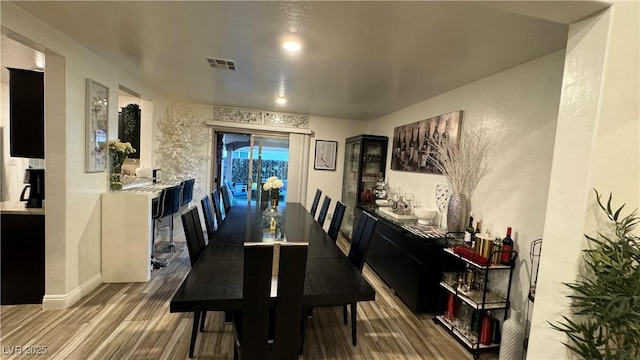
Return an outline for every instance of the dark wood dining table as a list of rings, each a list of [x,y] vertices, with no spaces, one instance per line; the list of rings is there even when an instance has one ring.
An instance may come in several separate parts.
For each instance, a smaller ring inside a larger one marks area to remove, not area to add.
[[[243,265],[244,243],[272,241],[265,233],[262,220],[262,210],[253,205],[237,205],[232,207],[170,302],[170,312],[219,311],[241,310],[243,293]],[[305,242],[309,243],[304,287],[303,306],[312,307],[336,306],[375,299],[375,291],[322,228],[300,203],[288,203],[280,207],[282,224],[281,228],[287,242]]]

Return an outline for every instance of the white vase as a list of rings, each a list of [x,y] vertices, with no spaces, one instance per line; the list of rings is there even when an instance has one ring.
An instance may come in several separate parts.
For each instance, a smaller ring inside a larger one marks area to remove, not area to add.
[[[521,311],[512,308],[510,312],[510,317],[504,321],[502,328],[502,333],[500,345],[499,360],[520,360],[523,354],[523,350],[525,333],[525,329],[521,322]]]

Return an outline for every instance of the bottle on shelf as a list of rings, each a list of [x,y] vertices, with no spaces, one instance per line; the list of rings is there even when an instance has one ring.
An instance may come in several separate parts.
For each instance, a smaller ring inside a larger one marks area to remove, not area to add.
[[[473,214],[474,213],[470,212],[470,217],[468,226],[465,228],[464,241],[465,245],[470,248],[471,248],[472,242],[472,237],[475,232],[474,228],[473,227]]]
[[[508,226],[507,231],[505,238],[502,241],[502,248],[501,259],[500,263],[503,265],[511,265],[511,252],[509,252],[513,250],[513,245],[514,243],[511,237],[512,228]]]
[[[480,229],[481,221],[477,221],[476,223],[476,227],[474,233],[471,234],[471,238],[472,248],[476,253],[481,253],[480,249],[479,248],[481,245],[478,240],[476,236],[480,234]]]
[[[493,319],[489,310],[483,315],[482,319],[480,332],[479,339],[480,344],[485,345],[491,345],[492,341],[493,334],[492,327],[493,323]]]

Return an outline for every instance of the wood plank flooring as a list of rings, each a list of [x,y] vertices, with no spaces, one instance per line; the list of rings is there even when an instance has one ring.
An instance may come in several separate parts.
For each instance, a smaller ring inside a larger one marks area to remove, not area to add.
[[[170,267],[153,272],[150,283],[103,284],[70,308],[62,310],[42,310],[41,305],[0,306],[0,359],[15,359],[187,359],[192,320],[192,314],[169,314],[169,301],[190,269],[188,254],[185,250],[172,255]],[[472,355],[468,352],[440,326],[433,322],[431,314],[414,315],[366,265],[363,274],[376,290],[376,301],[358,304],[358,347],[351,346],[351,326],[342,324],[342,307],[315,309],[308,323],[303,359],[375,359],[385,360],[394,359],[473,359]],[[207,315],[205,332],[198,334],[194,359],[233,360],[231,325],[225,324],[223,314],[210,311]],[[15,345],[25,349],[30,346],[46,346],[46,354],[37,356],[15,354]],[[482,360],[498,359],[495,352],[481,353]],[[338,243],[345,253],[349,245],[342,237]]]

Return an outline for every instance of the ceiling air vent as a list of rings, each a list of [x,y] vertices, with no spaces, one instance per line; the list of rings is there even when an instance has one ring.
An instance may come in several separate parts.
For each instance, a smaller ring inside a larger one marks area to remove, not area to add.
[[[209,63],[211,67],[221,69],[226,69],[234,71],[237,69],[237,65],[236,61],[227,59],[217,58],[206,58]]]

